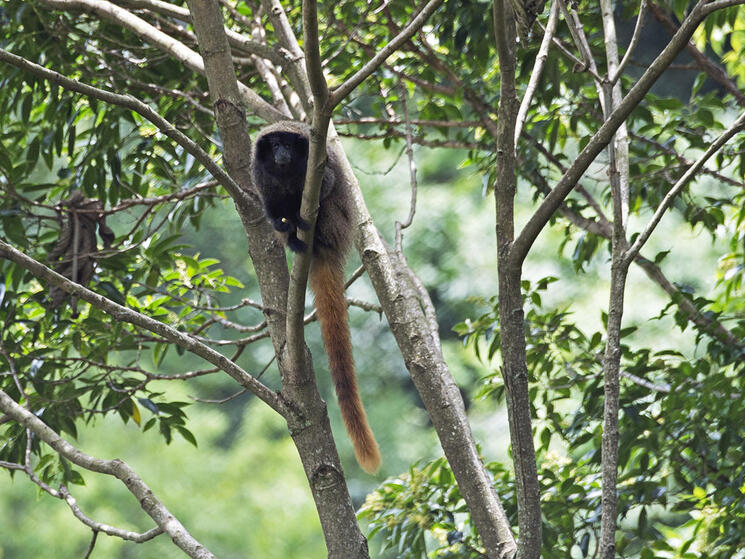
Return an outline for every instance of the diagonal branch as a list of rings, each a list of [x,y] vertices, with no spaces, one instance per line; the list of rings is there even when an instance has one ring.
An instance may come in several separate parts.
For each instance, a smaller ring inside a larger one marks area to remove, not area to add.
[[[249,39],[238,33],[226,28],[226,35],[231,46],[255,55],[261,58],[268,60],[277,65],[281,65],[286,62],[284,53],[273,48],[263,43]],[[192,23],[191,13],[188,9],[160,0],[112,0],[112,3],[137,9],[144,9],[149,10],[154,13],[161,14],[186,23]]]
[[[285,65],[289,79],[300,97],[300,101],[306,112],[311,112],[310,100],[312,96],[305,66],[305,55],[294,34],[293,28],[279,0],[261,0],[262,5],[272,24],[273,31],[280,44],[289,52],[289,62]]]
[[[709,158],[718,151],[734,136],[745,128],[745,112],[733,124],[730,128],[721,134],[697,160],[692,164],[667,193],[660,204],[644,230],[640,233],[631,247],[626,251],[624,258],[628,261],[635,258],[654,230],[676,196],[700,170]]]
[[[204,75],[204,62],[201,56],[177,40],[125,9],[105,0],[39,0],[46,6],[67,11],[80,10],[93,13],[100,18],[122,26],[136,34],[148,43],[154,45],[194,71]],[[285,118],[283,114],[261,98],[258,94],[243,84],[239,84],[242,100],[260,117],[269,121]]]
[[[579,154],[552,191],[533,215],[518,236],[511,248],[509,256],[517,262],[522,263],[535,240],[551,217],[574,187],[580,178],[597,156],[608,144],[616,131],[626,119],[634,108],[642,101],[648,91],[687,43],[699,25],[710,12],[706,5],[706,0],[699,0],[668,45],[650,66]],[[745,0],[731,0],[738,3],[745,3]]]
[[[4,242],[0,240],[0,257],[11,261],[30,272],[36,277],[73,295],[112,316],[115,320],[132,324],[157,334],[215,365],[253,393],[281,415],[286,416],[289,412],[284,406],[276,393],[257,380],[231,360],[200,342],[176,329],[116,303],[107,298],[71,281]]]
[[[385,62],[387,58],[414,35],[425,23],[431,14],[442,4],[444,0],[430,0],[415,17],[384,47],[377,52],[363,67],[340,86],[331,93],[329,101],[330,106],[334,107],[337,105],[363,81]]]
[[[30,411],[25,409],[17,403],[4,391],[0,390],[0,409],[17,422],[33,432],[38,438],[46,443],[62,456],[77,465],[90,471],[110,475],[119,479],[136,498],[145,512],[154,520],[158,527],[170,537],[174,543],[190,557],[197,559],[215,559],[214,555],[196,540],[157,497],[147,485],[129,465],[118,459],[106,460],[93,457],[82,452],[56,433],[40,419]]]
[[[189,153],[197,160],[235,197],[246,196],[245,192],[233,180],[201,147],[146,104],[130,95],[120,95],[68,78],[59,73],[44,67],[4,50],[0,48],[0,60],[41,77],[66,89],[116,105],[132,110],[151,122],[163,133],[172,139]]]

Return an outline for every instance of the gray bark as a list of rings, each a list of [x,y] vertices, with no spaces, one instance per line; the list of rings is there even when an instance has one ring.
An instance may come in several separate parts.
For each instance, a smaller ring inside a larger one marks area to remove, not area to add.
[[[310,355],[301,338],[301,348],[289,360],[286,352],[289,278],[283,248],[277,243],[257,198],[252,196],[253,204],[236,204],[249,240],[249,250],[256,271],[271,337],[277,354],[282,381],[281,401],[294,413],[285,415],[289,430],[300,456],[320,519],[329,555],[333,559],[364,559],[368,557],[367,543],[358,525],[331,430],[326,407],[317,389]],[[217,120],[225,148],[225,162],[232,177],[246,190],[253,191],[250,173],[250,141],[222,20],[218,3],[212,0],[190,0],[189,4],[201,50]],[[294,300],[294,315],[299,310],[301,318],[303,301]]]

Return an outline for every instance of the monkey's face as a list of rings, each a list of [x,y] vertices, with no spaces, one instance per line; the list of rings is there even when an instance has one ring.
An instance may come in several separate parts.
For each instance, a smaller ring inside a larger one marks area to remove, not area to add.
[[[264,166],[277,174],[287,174],[299,171],[305,172],[308,154],[308,140],[303,136],[295,133],[279,131],[262,136],[259,140],[257,147],[257,157]]]

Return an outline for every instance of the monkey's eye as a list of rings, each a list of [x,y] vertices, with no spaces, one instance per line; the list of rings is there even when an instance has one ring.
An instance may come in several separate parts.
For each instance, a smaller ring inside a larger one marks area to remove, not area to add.
[[[282,223],[288,223],[288,220],[284,217],[282,217],[281,220]]]

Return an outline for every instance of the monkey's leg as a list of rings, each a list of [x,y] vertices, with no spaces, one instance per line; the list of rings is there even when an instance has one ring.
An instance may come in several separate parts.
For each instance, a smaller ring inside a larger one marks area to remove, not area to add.
[[[288,234],[287,243],[291,251],[298,253],[303,252],[307,249],[307,244],[303,241],[297,238],[296,234],[294,231]]]

